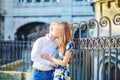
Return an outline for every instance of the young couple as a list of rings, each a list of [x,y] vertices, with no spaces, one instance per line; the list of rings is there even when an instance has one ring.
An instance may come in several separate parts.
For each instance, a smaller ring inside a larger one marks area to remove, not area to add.
[[[38,39],[34,42],[33,48],[31,54],[31,59],[33,62],[33,66],[32,64],[33,69],[31,77],[31,80],[70,80],[70,76],[69,65],[70,58],[72,53],[73,45],[73,41],[71,32],[71,28],[70,24],[69,24],[66,22],[56,23],[58,22],[52,22],[50,25],[49,29],[49,33],[45,36]]]

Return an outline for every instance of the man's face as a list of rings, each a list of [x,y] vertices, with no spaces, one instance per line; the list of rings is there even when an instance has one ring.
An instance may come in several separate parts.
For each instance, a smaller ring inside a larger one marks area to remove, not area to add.
[[[56,38],[57,38],[57,28],[56,27],[58,26],[54,26],[52,30],[51,31],[52,36]]]

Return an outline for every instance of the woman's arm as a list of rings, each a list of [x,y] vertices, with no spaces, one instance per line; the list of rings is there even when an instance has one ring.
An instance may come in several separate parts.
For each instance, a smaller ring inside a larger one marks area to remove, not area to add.
[[[67,66],[69,60],[71,56],[72,52],[68,52],[68,50],[65,54],[64,58],[62,59],[64,60],[60,60],[50,56],[47,54],[45,54],[41,55],[42,58],[50,60],[57,65]]]

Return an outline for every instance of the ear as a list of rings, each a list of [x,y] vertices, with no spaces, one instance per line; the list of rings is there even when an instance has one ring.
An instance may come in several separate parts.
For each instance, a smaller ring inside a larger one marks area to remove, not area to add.
[[[50,27],[50,30],[53,31],[53,27]]]
[[[49,28],[49,32],[51,32],[51,28]]]

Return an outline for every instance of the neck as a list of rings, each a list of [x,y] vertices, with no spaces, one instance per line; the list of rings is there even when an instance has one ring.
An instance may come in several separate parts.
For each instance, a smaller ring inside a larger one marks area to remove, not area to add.
[[[48,36],[52,42],[53,41],[56,39],[50,34],[48,34]]]

